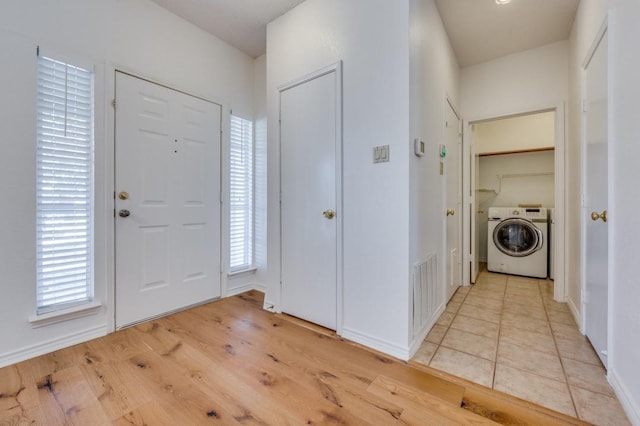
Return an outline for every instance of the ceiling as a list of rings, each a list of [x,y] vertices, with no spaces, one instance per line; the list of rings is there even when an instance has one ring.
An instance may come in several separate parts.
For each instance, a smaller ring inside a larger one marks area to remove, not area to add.
[[[435,0],[460,66],[464,67],[484,62],[517,52],[538,47],[555,42],[568,39],[577,9],[580,0],[513,0],[509,4],[498,6],[494,0]]]
[[[266,25],[270,22],[293,8],[305,0],[152,0],[152,1],[215,36],[223,40],[254,58],[264,54],[266,50]]]
[[[494,0],[435,0],[459,63],[463,67],[483,62],[516,52],[541,46],[558,41],[568,39],[579,0],[514,0],[505,6],[497,6]],[[266,52],[266,24],[282,15],[305,0],[153,0],[152,1],[255,58]]]

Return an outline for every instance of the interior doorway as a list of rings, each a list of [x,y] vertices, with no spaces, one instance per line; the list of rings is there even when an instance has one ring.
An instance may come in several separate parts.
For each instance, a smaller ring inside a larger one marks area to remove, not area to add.
[[[554,280],[554,298],[559,301],[565,301],[564,274],[563,266],[564,252],[563,238],[558,238],[564,231],[564,109],[562,105],[494,117],[488,117],[467,122],[464,144],[464,149],[468,172],[465,178],[466,216],[471,222],[464,236],[466,251],[469,255],[465,283],[474,283],[479,270],[478,264],[487,260],[488,232],[488,215],[490,206],[509,207],[526,206],[553,209],[554,217],[554,233],[550,235],[547,247],[553,246],[553,257],[549,263],[555,268],[549,271]]]

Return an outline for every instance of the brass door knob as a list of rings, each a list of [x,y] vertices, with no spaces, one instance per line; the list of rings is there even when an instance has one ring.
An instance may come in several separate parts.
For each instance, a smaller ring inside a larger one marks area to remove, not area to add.
[[[455,211],[451,209],[447,209],[446,212],[446,216],[453,216],[455,213]]]
[[[600,219],[604,222],[607,222],[607,212],[606,210],[601,213],[593,212],[591,214],[591,219],[594,221],[598,221],[596,220]]]
[[[334,218],[335,216],[335,212],[332,210],[327,210],[323,212],[323,216],[329,220]]]
[[[119,216],[125,218],[129,216],[130,216],[130,211],[125,209],[123,209],[118,212]]]
[[[119,193],[119,199],[123,200],[127,200],[129,197],[129,193],[125,191],[123,191]]]

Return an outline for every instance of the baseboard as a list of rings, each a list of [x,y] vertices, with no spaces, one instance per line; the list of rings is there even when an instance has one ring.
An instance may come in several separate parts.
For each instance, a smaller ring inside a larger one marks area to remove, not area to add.
[[[405,361],[410,360],[410,352],[408,347],[404,347],[355,330],[343,327],[341,337],[363,345],[376,350]]]
[[[567,302],[566,302],[576,322],[581,333],[584,333],[584,330],[582,326],[582,321],[580,312],[575,305],[572,299],[568,298]]]
[[[252,283],[246,283],[241,285],[233,287],[230,287],[226,289],[226,293],[224,297],[230,297],[249,291],[254,289],[256,284]]]
[[[630,393],[624,384],[620,380],[615,371],[610,369],[607,375],[608,380],[620,402],[628,418],[633,425],[640,425],[640,408],[638,405],[638,401],[633,400]]]
[[[63,337],[32,345],[19,350],[3,354],[0,354],[0,368],[10,365],[32,358],[62,349],[103,336],[107,335],[107,325],[103,325],[67,335]]]
[[[263,284],[258,283],[254,283],[253,288],[253,289],[261,292],[265,294],[266,294],[267,290],[267,286]]]

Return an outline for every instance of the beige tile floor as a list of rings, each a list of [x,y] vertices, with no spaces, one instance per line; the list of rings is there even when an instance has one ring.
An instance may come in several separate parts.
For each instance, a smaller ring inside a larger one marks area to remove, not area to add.
[[[492,388],[599,425],[621,425],[630,424],[605,377],[606,372],[589,342],[579,331],[567,304],[553,301],[553,281],[491,273],[484,268],[474,286],[459,288],[448,304],[446,309],[428,335],[413,360]]]

